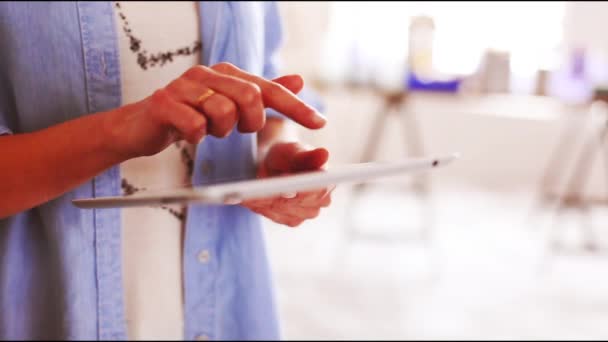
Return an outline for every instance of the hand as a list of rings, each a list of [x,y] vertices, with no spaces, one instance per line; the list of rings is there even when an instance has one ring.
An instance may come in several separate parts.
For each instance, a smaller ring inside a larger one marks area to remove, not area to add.
[[[221,63],[211,67],[197,66],[191,68],[178,78],[142,101],[122,107],[112,112],[103,128],[109,135],[108,142],[114,151],[128,158],[157,154],[173,142],[184,139],[191,143],[196,144],[207,134],[217,137],[226,137],[237,125],[240,132],[247,133],[259,131],[265,124],[265,107],[273,108],[307,128],[316,129],[323,127],[326,121],[322,115],[295,96],[303,87],[303,81],[299,75],[288,75],[273,80],[269,80],[247,73],[228,63]],[[210,89],[215,92],[200,104],[199,97]]]
[[[244,201],[242,205],[257,213],[262,215],[277,223],[294,227],[298,226],[304,221],[318,216],[322,207],[328,207],[331,202],[331,194],[334,187],[313,191],[294,194],[291,198],[277,197]],[[310,150],[297,143],[279,143],[272,146],[258,169],[258,178],[272,177],[301,172],[323,170],[329,155],[327,150],[322,148]]]

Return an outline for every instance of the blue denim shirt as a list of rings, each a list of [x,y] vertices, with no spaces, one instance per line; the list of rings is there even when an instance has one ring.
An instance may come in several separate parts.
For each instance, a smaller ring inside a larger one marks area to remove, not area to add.
[[[120,209],[83,210],[73,207],[71,200],[85,197],[118,195],[120,190],[119,168],[115,166],[62,196],[37,207],[0,221],[0,339],[126,339],[126,331],[122,282]],[[120,69],[113,9],[111,2],[0,2],[0,134],[30,132],[82,116],[121,106]],[[236,339],[279,339],[279,331],[273,299],[272,285],[259,217],[242,207],[195,205],[188,209],[183,257],[185,338]],[[281,41],[280,20],[276,4],[269,2],[201,2],[202,64],[210,65],[226,60],[245,70],[268,77],[276,76],[275,53]],[[196,185],[254,177],[256,135],[235,132],[225,139],[207,138],[198,146],[192,183]],[[210,262],[203,264],[196,260],[201,249],[211,253]]]

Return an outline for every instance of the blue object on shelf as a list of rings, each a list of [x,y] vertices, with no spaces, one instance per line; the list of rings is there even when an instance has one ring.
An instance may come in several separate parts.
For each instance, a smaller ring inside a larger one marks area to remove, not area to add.
[[[425,91],[448,92],[457,92],[461,83],[461,80],[457,79],[445,81],[426,81],[419,78],[413,73],[409,72],[407,79],[407,86],[409,91]]]

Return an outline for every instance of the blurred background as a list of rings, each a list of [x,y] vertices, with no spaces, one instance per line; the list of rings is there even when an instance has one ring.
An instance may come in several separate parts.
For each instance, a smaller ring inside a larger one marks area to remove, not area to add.
[[[281,56],[284,72],[300,73],[322,100],[330,122],[322,131],[299,130],[305,142],[330,149],[332,165],[460,152],[460,161],[430,173],[386,179],[362,186],[342,186],[336,189],[332,205],[316,219],[293,230],[265,221],[268,246],[275,277],[284,338],[297,339],[607,339],[608,296],[607,211],[608,146],[604,142],[608,118],[605,104],[608,82],[608,2],[280,2],[286,36]]]

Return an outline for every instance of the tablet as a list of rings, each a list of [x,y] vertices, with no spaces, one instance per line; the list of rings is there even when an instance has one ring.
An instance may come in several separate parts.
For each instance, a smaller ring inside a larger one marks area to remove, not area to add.
[[[169,190],[149,191],[143,191],[135,194],[122,196],[76,199],[72,201],[77,208],[106,208],[148,206],[158,206],[168,204],[236,204],[243,200],[276,196],[288,193],[295,193],[301,191],[311,191],[345,183],[359,184],[383,177],[428,170],[444,166],[458,158],[458,154],[451,155],[410,159],[392,162],[375,162],[350,164],[321,171],[308,172],[285,176],[247,180]]]

